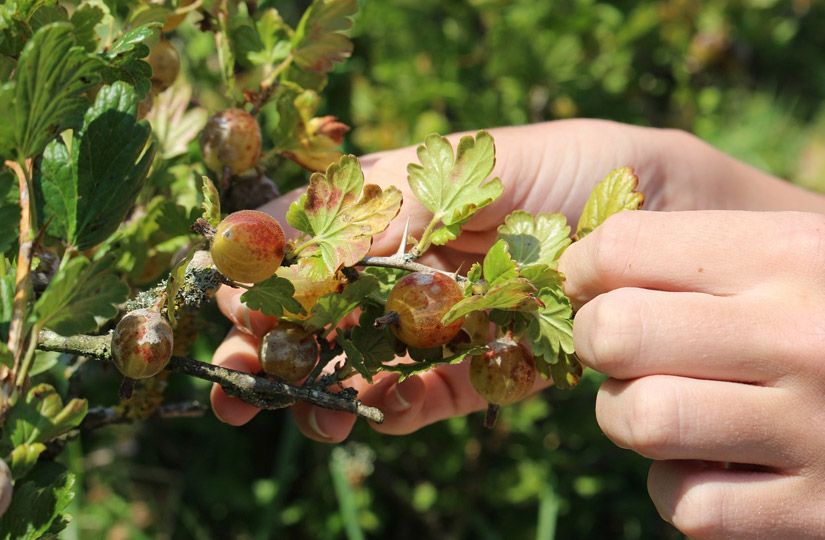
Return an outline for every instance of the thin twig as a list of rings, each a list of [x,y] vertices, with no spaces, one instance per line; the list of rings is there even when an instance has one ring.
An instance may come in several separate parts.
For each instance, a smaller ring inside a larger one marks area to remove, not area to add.
[[[378,423],[383,422],[383,414],[379,409],[367,406],[348,395],[333,393],[314,387],[298,387],[246,373],[184,357],[173,356],[165,369],[220,384],[226,393],[263,409],[276,409],[288,406],[299,400],[308,402],[324,408],[349,412]],[[94,336],[85,335],[61,336],[50,331],[41,331],[38,337],[38,349],[88,356],[103,360],[110,360],[110,335]]]
[[[96,407],[90,409],[84,419],[80,426],[81,430],[86,431],[116,424],[129,423],[135,420],[128,415],[122,413],[124,412],[116,407]],[[189,401],[187,402],[175,403],[160,406],[149,418],[170,419],[177,418],[200,417],[208,410],[206,406],[196,401]]]
[[[446,275],[460,283],[467,281],[466,277],[455,273],[439,270],[426,265],[408,260],[404,257],[394,256],[389,257],[369,256],[364,258],[355,265],[358,266],[372,266],[407,270],[413,272],[424,272],[429,273],[436,272]]]
[[[29,296],[30,286],[29,278],[31,269],[33,240],[31,214],[31,203],[29,187],[29,179],[31,175],[32,160],[28,159],[25,164],[26,170],[21,167],[19,163],[11,160],[6,161],[5,165],[13,171],[18,179],[19,193],[19,204],[21,212],[20,221],[18,257],[16,270],[15,293],[13,304],[13,314],[9,330],[8,347],[14,355],[13,372],[17,378],[24,352],[25,322],[27,317],[26,310]]]

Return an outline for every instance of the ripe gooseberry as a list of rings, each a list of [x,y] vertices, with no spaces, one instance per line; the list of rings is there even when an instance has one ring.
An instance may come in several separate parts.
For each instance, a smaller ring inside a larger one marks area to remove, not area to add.
[[[113,363],[124,376],[133,379],[140,379],[152,377],[165,368],[171,357],[174,343],[172,327],[157,311],[150,309],[139,309],[127,313],[118,323],[113,334],[111,346]]]
[[[299,325],[280,321],[277,327],[266,334],[262,339],[259,356],[263,370],[267,373],[275,376],[289,383],[297,383],[308,375],[316,364],[320,351],[320,347],[313,334],[307,331]]]
[[[261,151],[261,134],[259,126],[255,118],[249,113],[241,109],[234,108],[225,110],[210,117],[202,133],[201,145],[204,161],[209,168],[217,173],[222,174],[226,166],[232,174],[239,174],[253,167],[258,161]]]
[[[161,40],[152,47],[146,59],[152,69],[152,74],[151,79],[153,91],[158,92],[162,92],[171,86],[177,78],[180,71],[181,63],[179,54],[175,47],[168,40]]]
[[[513,403],[525,397],[533,387],[537,373],[534,357],[524,345],[507,338],[492,341],[488,345],[489,351],[472,358],[469,371],[471,384],[480,395],[491,404],[501,406]]]
[[[214,263],[219,272],[231,280],[243,283],[256,283],[271,277],[279,267],[284,257],[285,239],[283,231],[278,221],[270,215],[260,211],[250,210],[242,210],[230,214],[219,223],[214,236],[210,252]]]
[[[424,349],[437,347],[446,344],[456,336],[460,330],[464,319],[462,318],[445,325],[440,321],[450,308],[463,298],[461,287],[450,277],[441,273],[413,272],[400,279],[391,290],[386,303],[386,311],[398,313],[398,322],[390,327],[395,335],[403,342],[411,347]]]

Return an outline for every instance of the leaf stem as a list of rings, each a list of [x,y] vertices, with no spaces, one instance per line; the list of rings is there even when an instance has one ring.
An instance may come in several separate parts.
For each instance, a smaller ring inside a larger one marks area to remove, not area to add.
[[[409,255],[413,260],[420,258],[423,254],[430,246],[432,242],[431,239],[432,234],[436,226],[440,223],[441,219],[440,215],[434,215],[430,222],[424,230],[420,239],[414,247],[410,250]]]

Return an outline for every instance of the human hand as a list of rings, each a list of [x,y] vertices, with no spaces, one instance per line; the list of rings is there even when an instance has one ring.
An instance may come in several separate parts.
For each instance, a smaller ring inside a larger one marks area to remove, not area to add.
[[[653,459],[648,480],[649,492],[661,516],[692,538],[808,538],[825,536],[825,495],[820,487],[825,474],[825,347],[825,217],[819,214],[750,212],[640,212],[616,214],[583,240],[570,246],[560,259],[560,270],[568,277],[564,287],[578,309],[574,327],[575,350],[584,364],[610,376],[597,394],[597,420],[605,434],[618,445]]]
[[[682,132],[648,129],[595,120],[575,120],[492,130],[497,146],[497,163],[493,174],[501,177],[505,185],[504,195],[467,224],[461,236],[447,247],[431,249],[422,261],[433,266],[451,269],[466,268],[487,251],[505,214],[519,208],[534,212],[563,212],[574,222],[593,185],[613,168],[631,163],[639,172],[648,208],[668,210],[736,206],[757,206],[768,201],[772,204],[789,199],[774,195],[786,186],[730,159]],[[348,382],[360,390],[360,399],[385,411],[385,423],[375,428],[386,433],[407,433],[441,419],[477,410],[486,406],[469,385],[465,365],[441,367],[397,385],[395,375],[379,375],[377,383],[369,387],[357,377]],[[385,233],[376,238],[371,255],[388,255],[396,250],[408,216],[412,234],[420,233],[431,216],[410,193],[406,180],[406,164],[417,161],[414,147],[367,156],[362,161],[368,181],[384,186],[394,184],[405,193],[401,214]],[[219,306],[237,327],[215,353],[214,362],[245,371],[258,371],[257,348],[260,337],[275,323],[273,319],[247,309],[239,301],[240,291],[224,288],[219,293]],[[313,438],[330,442],[345,439],[355,419],[350,414],[321,409],[300,403],[293,408],[302,431]],[[252,418],[258,409],[226,395],[216,386],[211,396],[216,416],[231,424],[243,424]],[[280,218],[293,198],[287,196],[268,204],[265,210]],[[742,190],[735,200],[730,185],[746,184],[753,189]]]

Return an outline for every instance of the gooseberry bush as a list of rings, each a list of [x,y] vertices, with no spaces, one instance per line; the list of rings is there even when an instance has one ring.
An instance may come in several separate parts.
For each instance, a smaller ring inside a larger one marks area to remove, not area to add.
[[[494,137],[485,132],[461,138],[455,149],[445,137],[433,133],[418,147],[418,162],[409,165],[407,179],[413,195],[433,214],[420,236],[405,235],[393,257],[369,256],[372,239],[396,218],[403,202],[400,189],[366,183],[358,158],[339,151],[348,127],[332,116],[317,116],[329,71],[348,56],[353,46],[346,34],[356,10],[356,0],[314,0],[293,29],[274,9],[253,10],[253,3],[170,1],[162,2],[8,2],[0,8],[0,154],[3,164],[0,180],[0,292],[0,536],[4,538],[40,538],[56,535],[66,523],[75,479],[55,457],[80,432],[111,423],[202,412],[199,402],[165,403],[163,390],[171,372],[219,383],[227,393],[265,409],[282,409],[300,400],[382,422],[382,412],[361,402],[345,380],[391,372],[404,379],[446,363],[470,362],[470,382],[490,404],[486,422],[493,424],[497,409],[527,396],[539,375],[560,388],[575,387],[581,373],[572,342],[573,312],[556,265],[562,250],[616,212],[641,206],[635,173],[627,167],[613,171],[596,187],[573,234],[563,215],[514,212],[502,220],[497,239],[483,259],[460,269],[434,269],[417,262],[422,255],[459,237],[463,225],[502,194],[505,184],[491,175],[495,161]],[[220,286],[242,288],[245,304],[273,318],[273,329],[261,339],[259,373],[247,374],[190,358],[203,310]],[[197,99],[199,88],[188,81],[178,48],[187,46],[177,29],[187,16],[195,32],[209,35],[214,44],[214,73],[226,102],[223,109],[207,111]],[[282,217],[300,236],[288,241],[277,218],[254,209],[279,194],[278,176],[291,162],[311,172],[306,190]],[[110,372],[112,405],[89,403],[71,381],[90,369]]]

